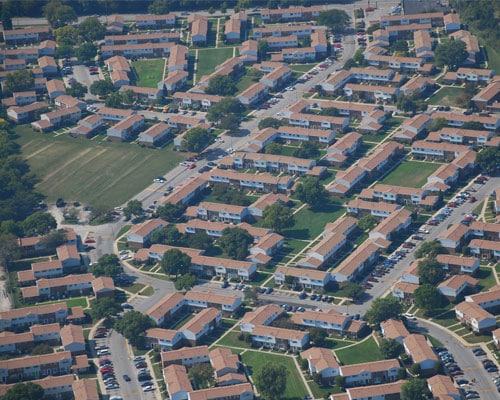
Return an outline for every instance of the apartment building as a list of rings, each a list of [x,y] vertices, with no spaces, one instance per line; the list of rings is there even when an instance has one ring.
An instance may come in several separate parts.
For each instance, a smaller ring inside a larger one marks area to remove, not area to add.
[[[270,192],[277,193],[288,193],[294,182],[294,178],[287,176],[275,176],[269,173],[265,172],[255,175],[242,173],[231,170],[225,170],[217,169],[207,173],[209,180],[212,184],[221,184],[240,189],[266,193]]]
[[[275,271],[274,276],[276,285],[282,285],[286,283],[289,276],[292,280],[292,285],[295,287],[301,287],[309,289],[324,289],[332,280],[332,275],[326,272],[306,269],[279,266]]]
[[[144,125],[145,121],[144,117],[140,115],[135,114],[128,117],[107,129],[107,134],[108,140],[115,142],[122,142],[130,140]]]

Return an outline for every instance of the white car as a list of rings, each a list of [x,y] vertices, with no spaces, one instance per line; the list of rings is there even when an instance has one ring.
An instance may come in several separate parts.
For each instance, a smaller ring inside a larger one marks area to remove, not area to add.
[[[153,386],[147,386],[143,388],[143,392],[145,392],[154,391],[155,389],[155,387]]]
[[[418,230],[418,233],[429,234],[429,231],[425,229],[421,228]]]
[[[414,321],[418,319],[412,314],[410,313],[406,313],[402,315],[407,318],[409,320]]]

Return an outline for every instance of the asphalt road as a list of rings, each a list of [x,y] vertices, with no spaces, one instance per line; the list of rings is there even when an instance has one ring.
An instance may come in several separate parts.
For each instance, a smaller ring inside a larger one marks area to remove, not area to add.
[[[453,356],[457,364],[461,367],[465,374],[463,377],[471,382],[473,378],[476,382],[466,388],[479,392],[482,400],[498,400],[500,396],[491,378],[498,375],[494,373],[487,373],[482,366],[480,360],[487,357],[476,357],[470,349],[466,348],[457,340],[449,334],[447,330],[441,327],[431,324],[424,320],[418,318],[418,321],[410,323],[415,327],[412,331],[423,333],[427,333],[443,343],[443,344]]]

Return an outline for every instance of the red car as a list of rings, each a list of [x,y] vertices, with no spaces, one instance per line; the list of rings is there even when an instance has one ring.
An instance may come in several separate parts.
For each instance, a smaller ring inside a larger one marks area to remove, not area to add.
[[[86,244],[95,243],[97,242],[93,239],[86,239],[84,242]]]
[[[375,11],[375,8],[371,7],[367,7],[366,9],[365,7],[365,12],[371,12]]]
[[[107,373],[112,373],[114,372],[113,368],[109,367],[104,367],[100,369],[101,374],[103,375]]]
[[[102,358],[104,359],[100,359],[98,362],[100,366],[101,365],[107,362],[111,362],[111,360],[107,358]]]
[[[188,169],[193,169],[197,166],[195,165],[197,164],[193,163],[189,165]]]

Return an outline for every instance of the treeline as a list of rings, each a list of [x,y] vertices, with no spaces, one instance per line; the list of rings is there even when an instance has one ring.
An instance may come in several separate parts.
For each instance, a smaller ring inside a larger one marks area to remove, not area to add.
[[[500,48],[500,2],[496,0],[451,0],[451,4],[458,13],[460,14],[462,22],[468,25],[469,29],[479,36],[491,47],[495,49]]]
[[[350,3],[355,0],[242,0],[143,0],[139,1],[135,0],[64,0],[61,2],[73,8],[78,15],[90,15],[97,14],[101,15],[119,13],[128,14],[154,12],[158,13],[182,10],[200,10],[232,8],[236,6],[241,9],[250,9],[254,7],[280,8],[285,8],[296,5],[307,6],[322,4],[343,3]],[[39,17],[44,14],[43,8],[50,0],[7,0],[0,3],[2,8],[2,14],[11,17]]]
[[[12,233],[10,227],[17,226],[18,221],[23,221],[33,212],[42,196],[34,191],[34,187],[37,181],[35,177],[31,172],[27,162],[20,157],[20,149],[15,140],[15,134],[10,130],[7,122],[2,118],[0,118],[0,233]]]

